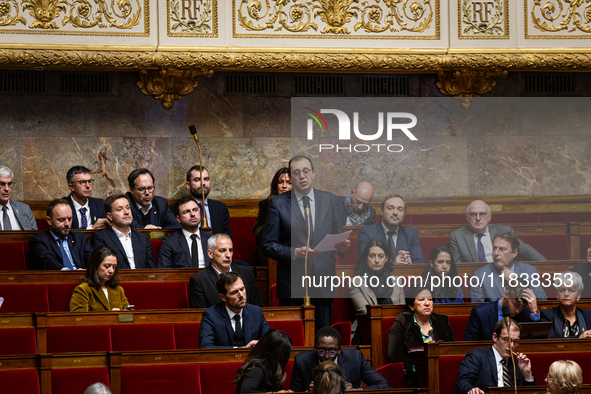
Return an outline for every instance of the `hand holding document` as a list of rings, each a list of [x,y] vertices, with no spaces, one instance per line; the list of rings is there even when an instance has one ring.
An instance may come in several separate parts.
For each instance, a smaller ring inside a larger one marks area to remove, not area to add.
[[[339,243],[347,241],[348,238],[352,231],[352,230],[338,234],[328,234],[313,248],[318,252],[334,251],[336,249],[335,245]]]

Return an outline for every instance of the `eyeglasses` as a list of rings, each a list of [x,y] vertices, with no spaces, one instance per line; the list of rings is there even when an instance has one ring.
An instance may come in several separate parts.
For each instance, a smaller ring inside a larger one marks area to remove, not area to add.
[[[473,219],[475,219],[477,217],[482,218],[480,219],[486,218],[489,214],[490,213],[482,212],[478,213],[472,212],[473,213],[469,213],[468,216]]]
[[[316,351],[318,355],[318,356],[323,357],[328,353],[329,357],[336,357],[339,352],[338,350],[332,350],[318,349],[317,347]]]
[[[141,193],[144,193],[145,191],[152,192],[155,188],[155,186],[150,186],[148,187],[143,187],[137,188],[135,189]]]
[[[551,373],[548,373],[546,379],[548,380],[552,379],[550,380],[556,380],[549,374]]]
[[[521,345],[520,344],[520,339],[514,339],[516,340],[512,340],[512,344],[515,346]],[[500,338],[504,343],[508,343],[509,341],[509,337],[500,337]]]
[[[81,185],[82,186],[93,185],[91,184],[95,181],[92,179],[88,180],[73,181],[70,183],[77,183]]]
[[[292,171],[292,176],[296,178],[299,178],[302,174],[306,177],[308,177],[312,171],[311,169],[307,168],[302,171],[298,170],[296,170]]]

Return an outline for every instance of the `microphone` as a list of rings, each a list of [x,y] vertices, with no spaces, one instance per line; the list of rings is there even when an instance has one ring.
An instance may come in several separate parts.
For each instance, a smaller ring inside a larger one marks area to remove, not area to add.
[[[509,330],[510,320],[511,315],[510,311],[510,307],[507,305],[502,307],[502,313],[508,330]]]
[[[192,135],[196,135],[197,133],[197,131],[195,125],[190,125],[189,128],[189,130]]]
[[[306,250],[304,260],[304,273],[305,277],[308,277],[308,255],[310,244],[310,225],[311,221],[310,214],[310,202],[309,198],[305,197],[303,201],[304,210],[306,215],[307,225],[307,235]],[[309,296],[308,280],[305,283],[305,289],[304,306],[311,306],[311,300]]]

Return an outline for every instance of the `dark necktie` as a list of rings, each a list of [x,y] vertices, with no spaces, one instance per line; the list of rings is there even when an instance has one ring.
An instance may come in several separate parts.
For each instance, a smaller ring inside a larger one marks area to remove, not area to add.
[[[192,240],[191,247],[191,253],[192,267],[197,268],[199,267],[199,260],[197,240],[197,234],[193,234],[190,236]]]
[[[3,230],[6,231],[10,231],[13,229],[12,228],[8,214],[8,208],[5,204],[2,208],[3,214]]]
[[[67,247],[67,242],[67,238],[59,238],[57,241],[62,257],[64,266],[72,270],[76,270],[76,268],[73,263],[70,259],[65,249],[65,247]],[[64,247],[65,242],[66,246]]]
[[[481,240],[484,235],[485,234],[479,234],[477,235],[478,239],[477,243],[478,257],[478,262],[486,262],[486,258],[484,248]]]
[[[310,238],[312,238],[313,232],[313,224],[311,206],[309,210],[310,212],[310,221],[309,225],[310,231]],[[307,206],[310,206],[310,202],[311,200],[308,196],[304,196],[303,198],[304,204],[304,208],[307,204]],[[306,224],[308,224],[308,217],[306,214],[306,209],[304,209],[304,215],[306,220]]]
[[[79,209],[79,211],[81,215],[81,227],[82,229],[86,229],[88,227],[88,223],[86,214],[87,210],[87,209],[83,207]]]
[[[199,207],[200,214],[202,220],[205,217],[207,217],[206,214],[204,207],[204,206],[201,200],[198,200],[196,201]],[[209,223],[208,221],[208,225],[210,225]],[[201,222],[200,223],[201,225]]]
[[[233,318],[235,320],[234,341],[234,346],[241,346],[241,342],[244,342],[244,334],[242,328],[241,322],[241,318],[239,314],[235,314]]]
[[[397,254],[396,251],[396,246],[393,237],[396,233],[397,232],[389,231],[387,232],[388,244],[389,248],[391,252],[392,260],[395,260]]]
[[[503,376],[503,384],[505,387],[509,387],[513,386],[512,381],[512,379],[507,364],[507,360],[502,359],[504,360],[501,360]]]

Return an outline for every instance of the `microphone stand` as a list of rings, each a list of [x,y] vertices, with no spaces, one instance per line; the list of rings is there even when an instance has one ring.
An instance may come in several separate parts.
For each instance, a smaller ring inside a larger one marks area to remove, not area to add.
[[[308,255],[310,240],[310,208],[309,204],[304,207],[306,215],[307,221],[307,239],[305,255],[305,274],[304,272],[305,277],[308,277]],[[308,281],[305,281],[305,289],[304,306],[311,306],[311,299],[309,296],[309,290]]]
[[[202,192],[201,195],[201,199],[203,211],[201,216],[201,230],[208,231],[212,230],[208,225],[207,216],[205,206],[204,184],[203,177],[202,154],[201,148],[197,134],[197,131],[194,125],[190,125],[189,129],[197,145],[199,154],[199,158],[200,178]]]

